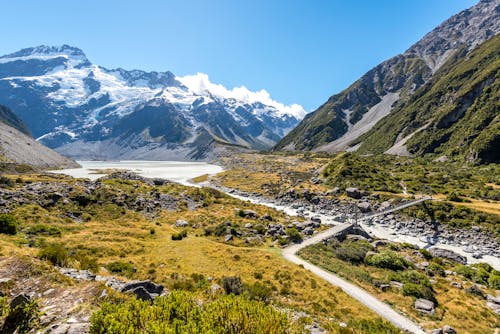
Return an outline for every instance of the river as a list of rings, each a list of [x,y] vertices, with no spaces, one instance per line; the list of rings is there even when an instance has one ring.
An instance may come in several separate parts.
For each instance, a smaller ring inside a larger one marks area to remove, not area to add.
[[[87,178],[94,180],[105,175],[102,171],[108,169],[115,169],[132,171],[142,176],[149,178],[162,178],[190,186],[189,179],[206,174],[212,175],[223,171],[223,168],[219,166],[202,162],[157,161],[77,161],[81,166],[80,168],[66,169],[51,171],[53,173],[65,174],[77,178]]]

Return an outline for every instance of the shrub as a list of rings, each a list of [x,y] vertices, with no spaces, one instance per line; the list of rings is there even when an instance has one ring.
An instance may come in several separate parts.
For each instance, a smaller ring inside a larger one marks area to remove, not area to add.
[[[420,255],[421,253],[425,259],[428,260],[432,259],[433,256],[431,254],[427,249],[421,248],[419,250]]]
[[[264,302],[269,302],[271,298],[272,294],[272,289],[268,286],[262,283],[258,282],[257,282],[252,285],[249,285],[245,286],[245,291],[250,299],[252,300],[256,300]]]
[[[365,261],[368,265],[372,265],[377,267],[389,269],[394,270],[403,270],[410,267],[410,263],[405,259],[397,254],[391,251],[383,251],[380,253],[371,255],[366,257]]]
[[[238,295],[242,293],[243,291],[241,278],[237,276],[233,277],[223,277],[222,282],[222,286],[226,293],[227,294],[233,294]]]
[[[131,275],[135,270],[132,264],[125,262],[117,261],[109,263],[106,267],[109,268],[107,269],[113,273],[121,274],[125,276]]]
[[[43,224],[37,224],[37,225],[30,227],[27,232],[28,234],[39,235],[58,236],[59,238],[62,234],[62,233],[61,229],[55,226],[50,226]]]
[[[29,301],[21,303],[17,306],[13,308],[8,307],[2,311],[4,312],[7,311],[8,313],[3,326],[1,329],[3,333],[28,333],[38,325],[41,314],[38,304],[36,300],[31,299]]]
[[[426,272],[431,276],[440,276],[444,277],[445,275],[445,271],[443,267],[437,263],[431,262],[427,268],[426,267]]]
[[[289,320],[285,314],[261,302],[249,300],[246,296],[223,295],[212,301],[206,301],[200,300],[198,295],[191,292],[181,291],[173,291],[166,297],[157,297],[153,304],[133,298],[125,301],[113,303],[109,302],[103,303],[100,309],[92,315],[90,333],[128,333],[132,334],[147,333],[239,333],[243,334],[264,333],[274,334],[291,332]]]
[[[14,181],[13,181],[9,178],[4,176],[0,176],[0,187],[9,188],[7,187],[12,187],[14,185]]]
[[[171,239],[175,241],[181,240],[186,237],[187,237],[187,231],[184,230],[184,231],[177,233],[172,234]]]
[[[302,240],[302,236],[300,232],[295,228],[291,227],[293,228],[288,228],[286,229],[286,233],[290,240],[295,243],[300,243]]]
[[[48,244],[42,247],[39,253],[39,258],[50,261],[54,265],[64,267],[68,265],[69,255],[68,251],[64,245],[57,243],[51,243],[53,244]]]
[[[403,295],[408,296],[412,296],[416,298],[424,298],[432,301],[436,303],[436,300],[433,291],[428,287],[418,284],[411,283],[407,283],[403,285],[402,291]]]
[[[0,233],[11,235],[15,235],[17,233],[18,229],[18,223],[16,219],[13,215],[9,214],[0,214]]]
[[[460,196],[456,193],[455,192],[451,192],[447,197],[446,199],[449,201],[456,202],[463,202],[463,199],[459,197]]]
[[[500,275],[493,274],[489,277],[488,281],[488,285],[492,288],[498,290],[500,289]]]
[[[341,260],[357,264],[363,262],[367,252],[373,250],[373,248],[368,241],[361,240],[356,241],[345,241],[337,246],[334,250],[335,256]]]

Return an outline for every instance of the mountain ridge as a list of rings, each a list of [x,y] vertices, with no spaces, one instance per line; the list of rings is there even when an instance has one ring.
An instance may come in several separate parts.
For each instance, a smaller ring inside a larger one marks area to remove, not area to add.
[[[120,149],[104,150],[100,158],[113,159],[135,156],[134,150],[144,158],[160,160],[167,156],[182,160],[207,159],[214,153],[207,150],[204,155],[201,149],[214,148],[205,142],[207,132],[214,142],[241,146],[251,149],[268,149],[297,124],[304,110],[298,105],[286,106],[271,99],[265,91],[253,93],[242,87],[229,90],[221,86],[210,83],[207,76],[177,77],[171,72],[147,72],[139,70],[108,69],[91,63],[82,50],[66,45],[59,47],[39,46],[25,49],[0,57],[0,102],[15,109],[21,118],[28,124],[37,140],[69,156],[82,159],[95,157],[85,153],[98,146],[105,147],[111,143]],[[148,155],[146,150],[155,148],[156,153]],[[122,152],[118,157],[113,152]],[[200,90],[200,85],[207,89]]]
[[[347,150],[356,150],[355,140],[392,111],[394,106],[402,103],[420,87],[430,80],[435,72],[457,51],[463,46],[470,50],[500,32],[500,0],[481,1],[476,5],[453,16],[446,20],[401,54],[389,59],[374,67],[343,91],[332,96],[315,111],[307,115],[294,130],[289,133],[275,146],[274,150],[309,150],[333,152]],[[362,118],[373,108],[381,107],[387,94],[398,94],[398,99],[389,105],[384,106],[383,111],[379,113],[379,117],[371,120],[371,125]],[[349,131],[360,121],[364,131],[353,134]]]

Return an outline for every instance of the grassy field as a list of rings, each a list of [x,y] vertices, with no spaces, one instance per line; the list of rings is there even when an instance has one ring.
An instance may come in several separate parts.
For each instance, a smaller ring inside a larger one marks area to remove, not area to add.
[[[45,208],[32,203],[18,206],[11,212],[19,224],[17,235],[0,234],[0,255],[12,257],[27,256],[32,258],[41,257],[59,261],[61,265],[96,271],[103,275],[123,276],[127,279],[149,279],[163,284],[169,289],[197,290],[206,288],[207,281],[219,282],[224,277],[239,276],[246,285],[253,286],[257,283],[264,287],[273,305],[287,310],[304,311],[300,321],[307,323],[314,317],[326,329],[333,333],[344,332],[338,322],[347,323],[354,328],[384,328],[397,333],[394,328],[386,324],[376,315],[338,289],[322,281],[307,271],[284,260],[277,245],[269,240],[258,246],[248,245],[239,237],[228,243],[214,235],[206,235],[206,229],[227,221],[238,226],[255,221],[238,215],[239,209],[252,209],[260,215],[270,214],[275,222],[287,223],[291,218],[274,210],[242,201],[205,189],[188,188],[175,184],[152,186],[140,182],[113,179],[104,181],[98,192],[99,200],[83,207],[72,201]],[[153,215],[135,211],[113,204],[113,199],[124,194],[144,196],[152,192],[167,194],[179,199],[175,210],[163,210]],[[85,192],[76,181],[70,178],[39,175],[25,176],[12,189],[27,182],[58,182],[67,183],[73,187],[72,196],[79,195]],[[74,221],[65,216],[65,212],[78,212],[82,221]],[[189,222],[189,227],[175,228],[175,223],[179,218]],[[183,232],[186,236],[181,240],[173,240],[173,236]],[[192,209],[186,198],[201,204]]]

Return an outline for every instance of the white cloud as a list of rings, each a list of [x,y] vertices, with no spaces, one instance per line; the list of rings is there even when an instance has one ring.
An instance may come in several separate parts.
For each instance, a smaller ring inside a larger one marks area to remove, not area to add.
[[[278,110],[280,114],[286,114],[291,115],[299,119],[302,119],[306,113],[303,107],[297,104],[285,105],[272,99],[267,91],[263,89],[256,92],[249,91],[245,86],[235,87],[233,89],[229,90],[222,85],[211,83],[206,73],[198,73],[195,75],[189,75],[182,77],[177,77],[177,79],[191,91],[196,94],[201,95],[206,95],[209,93],[213,95],[225,98],[232,98],[249,103],[260,102],[266,105],[273,106]]]

